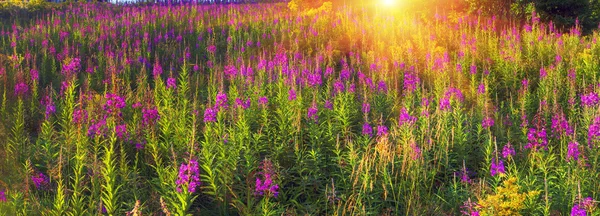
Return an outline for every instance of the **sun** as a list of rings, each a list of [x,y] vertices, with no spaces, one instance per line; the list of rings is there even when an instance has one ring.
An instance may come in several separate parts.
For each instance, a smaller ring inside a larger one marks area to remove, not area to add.
[[[396,4],[397,0],[381,0],[382,4],[386,6],[392,6]]]

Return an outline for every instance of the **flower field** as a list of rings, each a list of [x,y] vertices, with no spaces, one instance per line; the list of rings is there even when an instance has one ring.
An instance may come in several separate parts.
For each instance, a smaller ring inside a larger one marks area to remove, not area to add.
[[[234,4],[155,4],[123,5],[80,3],[38,13],[30,17],[13,17],[0,21],[0,215],[585,215],[600,215],[600,32],[582,35],[580,27],[562,30],[549,23],[541,22],[535,12],[522,22],[511,22],[500,18],[456,13],[411,13],[357,6],[336,6],[329,3],[306,11],[286,3]]]

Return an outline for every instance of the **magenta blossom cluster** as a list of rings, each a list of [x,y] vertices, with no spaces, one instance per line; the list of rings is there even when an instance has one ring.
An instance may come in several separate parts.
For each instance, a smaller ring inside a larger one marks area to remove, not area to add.
[[[417,120],[417,117],[411,116],[408,112],[406,108],[402,108],[400,114],[398,123],[399,127],[401,127],[405,125],[410,126],[414,125]]]
[[[87,132],[88,137],[93,138],[99,135],[101,135],[105,134],[106,128],[106,119],[105,117],[99,120],[92,119],[91,122],[91,123],[88,128],[88,134]]]
[[[262,171],[258,173],[260,174],[258,175],[262,175],[262,179],[258,177],[256,178],[255,187],[255,194],[258,195],[263,196],[268,195],[272,195],[275,197],[277,197],[279,193],[279,185],[273,182],[276,176],[274,171],[273,166],[270,160],[264,160],[262,163]]]
[[[480,83],[482,84],[479,84],[477,91],[477,93],[481,95],[485,93],[486,87],[484,83]]]
[[[451,109],[451,99],[458,100],[456,101],[462,102],[464,99],[463,93],[457,88],[451,87],[445,92],[444,96],[440,99],[439,105],[439,109],[443,111],[447,111]]]
[[[32,82],[37,82],[37,81],[39,78],[39,71],[35,69],[31,69],[30,71],[30,75]]]
[[[551,126],[552,130],[554,133],[552,134],[557,134],[558,137],[560,134],[565,135],[572,135],[574,132],[573,128],[570,126],[565,116],[562,112],[561,112],[554,115],[551,120],[552,125]]]
[[[268,98],[265,96],[261,97],[259,97],[258,102],[259,104],[263,106],[267,106],[268,104]]]
[[[240,99],[242,98],[236,98],[235,101],[236,107],[237,107],[241,108],[245,110],[249,108],[250,108],[251,104],[251,100],[248,98],[245,100]]]
[[[16,84],[14,88],[14,94],[17,96],[21,97],[26,95],[29,90],[29,86],[25,83],[24,82],[20,82]]]
[[[126,124],[121,124],[123,125],[119,125],[115,126],[115,132],[116,136],[120,139],[122,139],[126,138],[127,133],[127,129]]]
[[[482,124],[482,128],[487,129],[492,127],[492,125],[493,127],[495,122],[494,119],[492,117],[486,116],[488,117],[484,117],[481,124]]]
[[[162,66],[161,66],[159,61],[157,60],[154,65],[153,68],[153,69],[152,73],[154,78],[160,77],[163,72],[163,70]]]
[[[373,133],[373,129],[371,125],[367,122],[364,122],[363,126],[362,127],[362,134],[369,137],[372,137]]]
[[[578,161],[580,156],[579,145],[576,141],[575,141],[568,143],[568,149],[567,154],[566,161]]]
[[[82,109],[74,109],[72,118],[73,116],[72,122],[76,124],[78,124],[86,122],[88,118],[88,114],[86,110]]]
[[[211,107],[207,107],[205,110],[204,115],[204,122],[206,123],[215,122],[217,121],[217,117],[218,109],[216,108]]]
[[[198,161],[191,159],[187,164],[183,162],[180,166],[177,180],[176,181],[177,188],[176,190],[180,193],[182,193],[182,188],[187,187],[188,193],[194,193],[197,187],[201,184],[199,170]]]
[[[509,142],[508,144],[504,146],[502,150],[502,154],[503,158],[505,158],[506,160],[506,158],[514,156],[516,153],[513,147]]]
[[[577,203],[575,203],[571,210],[571,216],[586,216],[588,212],[587,213],[587,209],[592,209],[594,206],[594,202],[593,198],[589,197],[586,198]]]
[[[467,201],[465,201],[461,207],[461,211],[462,215],[467,216],[480,216],[479,210],[478,212],[477,209],[478,204],[474,202],[473,203],[470,199]]]
[[[490,174],[491,176],[495,176],[500,174],[504,174],[506,172],[504,164],[502,160],[496,158],[492,158],[492,160],[490,168]]]
[[[593,121],[588,130],[588,144],[590,148],[592,147],[592,143],[597,140],[600,136],[600,117],[596,117]]]
[[[45,118],[46,120],[50,118],[50,116],[54,114],[56,112],[56,108],[54,103],[52,99],[53,98],[48,95],[45,95],[40,102],[40,104],[44,107],[45,111]]]
[[[160,116],[158,111],[157,108],[143,108],[142,111],[142,124],[146,126],[153,125],[157,122],[156,121],[160,119]]]
[[[547,149],[548,141],[547,134],[545,128],[538,129],[534,128],[530,128],[527,134],[528,143],[525,146],[526,149],[531,149],[538,150],[541,148]]]
[[[371,109],[371,105],[367,102],[362,104],[362,109],[361,109],[364,114],[368,114],[369,113]]]
[[[61,73],[65,76],[67,77],[71,77],[73,75],[78,72],[81,67],[81,60],[78,58],[73,58],[67,63],[63,64]]]
[[[226,94],[222,92],[220,92],[216,95],[215,102],[215,106],[214,108],[218,109],[216,110],[227,109],[228,107],[228,98]]]
[[[7,201],[6,197],[5,190],[0,190],[0,202],[5,202]]]
[[[108,113],[111,113],[116,112],[120,114],[120,110],[124,108],[125,108],[126,104],[125,99],[122,97],[118,95],[110,93],[109,93],[104,96],[107,100],[105,104],[103,106],[103,110]]]
[[[40,172],[36,172],[38,173],[33,173],[35,174],[31,176],[31,180],[36,188],[36,189],[40,189],[48,184],[49,180],[47,176]]]
[[[167,80],[166,85],[167,83],[167,88],[174,89],[176,89],[177,88],[176,79],[172,77],[171,77],[167,78]]]
[[[594,92],[589,92],[591,93],[581,95],[581,102],[584,107],[591,107],[597,105],[600,101],[600,97]]]
[[[388,131],[388,127],[384,125],[378,125],[377,130],[377,136],[387,136],[389,132]]]
[[[315,103],[313,103],[311,107],[309,107],[307,115],[307,118],[314,121],[316,123],[318,123],[318,111],[317,104]]]
[[[420,82],[420,78],[415,74],[411,73],[408,73],[408,72],[404,74],[404,91],[412,93],[413,92],[418,88]]]
[[[288,92],[288,100],[291,101],[296,100],[297,97],[296,92],[294,89],[290,89]]]

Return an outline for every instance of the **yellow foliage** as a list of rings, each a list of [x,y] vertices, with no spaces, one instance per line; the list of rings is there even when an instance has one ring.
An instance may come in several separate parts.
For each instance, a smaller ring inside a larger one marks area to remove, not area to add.
[[[524,202],[527,198],[531,198],[539,195],[540,191],[533,191],[525,193],[519,193],[520,187],[516,184],[517,178],[515,177],[511,177],[503,182],[503,185],[499,187],[496,194],[490,195],[485,199],[479,202],[479,207],[482,215],[496,215],[500,216],[509,215],[521,215],[520,212],[524,207]]]
[[[296,1],[297,0],[292,0],[288,3],[287,7],[288,5],[288,7],[291,11],[295,11],[298,10],[299,5],[298,4]]]
[[[328,1],[326,2],[325,2],[318,8],[314,9],[314,8],[307,10],[303,11],[303,13],[301,14],[308,16],[312,16],[319,13],[324,12],[331,12],[333,7],[333,6],[332,2]]]

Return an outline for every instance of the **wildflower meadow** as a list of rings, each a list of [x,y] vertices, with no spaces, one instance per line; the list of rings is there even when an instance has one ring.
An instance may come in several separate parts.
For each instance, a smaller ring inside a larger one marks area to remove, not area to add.
[[[0,19],[0,215],[577,215],[600,215],[600,31],[584,32],[578,22],[566,29],[540,19],[534,9],[521,22],[491,15],[445,11],[422,13],[370,5],[324,3],[309,8],[294,1],[284,2],[232,4],[168,3],[121,4],[99,3],[65,3],[56,8]]]

